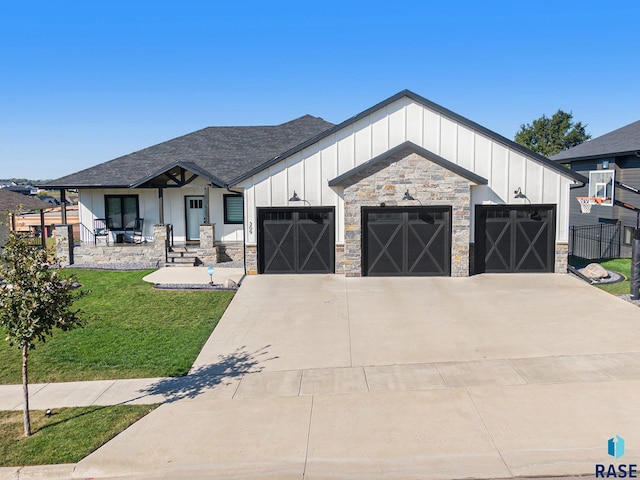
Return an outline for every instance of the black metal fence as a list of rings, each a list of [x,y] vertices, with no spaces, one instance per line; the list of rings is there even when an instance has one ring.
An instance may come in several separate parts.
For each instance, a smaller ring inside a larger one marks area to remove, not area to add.
[[[617,258],[620,256],[621,228],[620,222],[609,224],[605,223],[583,226],[570,226],[569,233],[569,255],[587,259],[604,259]]]

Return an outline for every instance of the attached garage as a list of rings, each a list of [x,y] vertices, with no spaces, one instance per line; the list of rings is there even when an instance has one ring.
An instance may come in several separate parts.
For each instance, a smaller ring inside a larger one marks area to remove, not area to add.
[[[258,209],[258,238],[259,244],[258,255],[259,273],[276,274],[307,273],[335,273],[334,211],[333,207],[306,207],[304,208],[270,208]]]
[[[475,273],[520,273],[553,272],[555,259],[556,217],[556,205],[529,205],[519,206],[497,205],[477,205],[475,212]]]
[[[464,277],[477,272],[566,272],[568,245],[569,186],[588,180],[536,153],[412,92],[403,91],[283,152],[258,150],[270,159],[239,175],[227,186],[243,191],[245,257],[247,273],[336,273],[348,276],[441,276]]]
[[[449,276],[451,271],[451,207],[444,207],[406,207],[402,208],[384,207],[362,209],[363,241],[363,276]]]

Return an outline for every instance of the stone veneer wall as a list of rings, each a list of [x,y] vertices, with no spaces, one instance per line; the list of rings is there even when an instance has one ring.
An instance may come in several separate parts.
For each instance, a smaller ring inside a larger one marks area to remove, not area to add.
[[[156,246],[150,243],[141,245],[135,244],[112,244],[108,246],[104,245],[92,246],[94,245],[86,245],[76,246],[74,250],[74,267],[97,268],[120,270],[158,268],[164,266],[165,260],[164,248],[159,256]]]
[[[555,248],[555,258],[554,273],[567,273],[568,259],[568,253],[569,249],[568,247],[568,243],[556,243]]]
[[[73,225],[55,225],[56,251],[56,256],[61,266],[67,266],[74,263],[74,247],[70,239],[73,239]]]
[[[447,169],[426,159],[409,149],[405,149],[359,172],[344,183],[345,217],[344,273],[348,276],[360,276],[362,271],[361,218],[361,206],[378,206],[383,202],[388,206],[420,206],[417,201],[401,201],[404,192],[408,189],[413,197],[421,201],[423,206],[446,205],[452,206],[452,231],[451,276],[469,276],[470,202],[470,181]],[[336,261],[336,271],[340,268]]]
[[[76,246],[72,246],[69,242],[71,226],[59,225],[56,229],[56,250],[57,256],[63,266],[73,265],[77,267],[113,269],[137,269],[158,268],[164,266],[166,259],[166,240],[168,236],[168,225],[154,225],[154,241],[140,244],[107,244],[103,241],[94,246],[91,242]],[[217,263],[219,259],[218,252],[222,247],[231,260],[242,260],[244,256],[244,246],[242,242],[238,242],[231,245],[217,245],[215,241],[215,224],[202,224],[200,228],[200,244],[195,249],[198,265],[212,265]],[[220,257],[220,261],[231,261],[228,259],[224,260]]]
[[[257,245],[246,245],[245,250],[245,269],[246,273],[250,275],[254,275],[258,273],[257,256]]]
[[[337,244],[335,251],[335,274],[345,274],[345,244]]]
[[[194,249],[197,257],[197,265],[213,265],[217,263],[218,259],[215,237],[215,224],[201,224],[199,227],[199,245]]]
[[[227,242],[225,243],[217,243],[218,262],[244,261],[244,242]]]

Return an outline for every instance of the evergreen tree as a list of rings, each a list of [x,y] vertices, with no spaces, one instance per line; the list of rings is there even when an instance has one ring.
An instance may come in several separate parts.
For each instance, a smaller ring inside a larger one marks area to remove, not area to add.
[[[591,138],[591,135],[585,132],[586,125],[581,122],[574,123],[572,114],[559,110],[550,118],[543,115],[541,118],[534,120],[532,124],[521,125],[520,129],[515,136],[515,141],[520,144],[546,157],[550,157],[562,151],[582,143]]]

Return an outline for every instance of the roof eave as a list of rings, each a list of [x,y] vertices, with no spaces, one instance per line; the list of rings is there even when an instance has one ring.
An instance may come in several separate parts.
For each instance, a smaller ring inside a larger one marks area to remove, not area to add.
[[[629,151],[615,152],[590,155],[579,156],[571,157],[565,157],[557,159],[551,160],[557,163],[567,163],[575,161],[597,160],[598,159],[619,157],[626,156],[640,156],[640,150],[631,150]]]
[[[112,185],[97,185],[91,184],[87,185],[69,184],[45,184],[41,185],[36,185],[40,188],[49,189],[93,189],[100,188],[104,189],[109,188],[129,188],[129,185],[116,184]]]

